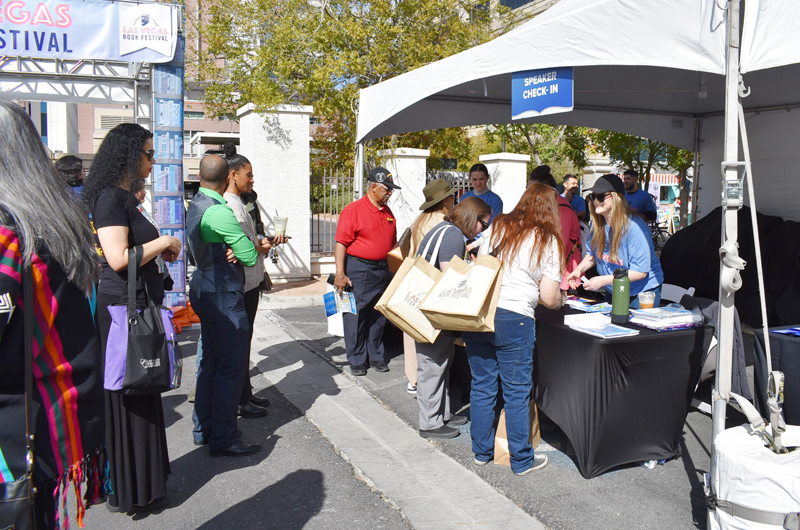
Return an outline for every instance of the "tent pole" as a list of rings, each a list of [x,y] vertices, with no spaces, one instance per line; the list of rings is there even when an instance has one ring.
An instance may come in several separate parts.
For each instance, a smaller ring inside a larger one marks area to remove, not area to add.
[[[698,203],[697,205],[700,176],[700,163],[702,128],[702,118],[698,115],[695,119],[694,136],[693,171],[693,181],[692,192],[690,196],[692,207],[690,211],[690,219],[687,220],[687,224],[693,224],[697,219]]]
[[[364,168],[364,144],[362,142],[357,144],[354,169],[354,183],[355,199],[361,198],[363,196]]]
[[[739,101],[739,22],[740,0],[727,0],[727,58],[725,104],[724,160],[721,167],[724,175],[723,186],[723,210],[722,235],[724,251],[720,249],[721,260],[720,271],[720,287],[719,296],[720,308],[718,325],[719,343],[717,351],[717,365],[713,403],[713,429],[712,446],[717,435],[724,430],[727,404],[731,397],[731,369],[733,345],[734,313],[734,293],[742,285],[737,270],[743,264],[738,256],[738,213],[743,201],[739,165],[738,109]],[[712,470],[714,465],[712,451]]]

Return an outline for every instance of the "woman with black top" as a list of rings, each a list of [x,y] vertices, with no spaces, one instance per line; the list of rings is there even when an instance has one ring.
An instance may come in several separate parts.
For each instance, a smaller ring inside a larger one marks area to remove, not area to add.
[[[460,432],[456,427],[467,423],[466,417],[454,415],[450,412],[449,385],[449,368],[454,356],[454,335],[450,332],[443,330],[432,344],[416,342],[417,370],[417,401],[420,409],[419,422],[419,435],[424,438],[452,438],[458,436]],[[443,221],[431,229],[420,243],[417,254],[442,271],[447,269],[454,257],[464,258],[466,253],[466,239],[473,239],[480,233],[488,228],[492,213],[491,208],[478,197],[467,197],[445,215]]]
[[[109,132],[95,157],[91,173],[86,182],[83,197],[92,212],[94,225],[103,257],[97,300],[97,321],[99,326],[102,352],[105,352],[111,320],[107,306],[127,301],[128,252],[139,244],[144,249],[138,277],[130,280],[136,282],[137,305],[146,305],[145,288],[154,303],[161,304],[164,296],[163,283],[155,259],[160,254],[165,261],[173,262],[181,250],[180,239],[163,235],[137,210],[138,202],[129,189],[136,179],[148,177],[153,166],[154,154],[152,134],[137,124],[121,124]],[[106,436],[111,486],[107,507],[112,511],[126,512],[158,509],[167,505],[166,478],[170,471],[161,398],[159,394],[134,396],[105,391]]]

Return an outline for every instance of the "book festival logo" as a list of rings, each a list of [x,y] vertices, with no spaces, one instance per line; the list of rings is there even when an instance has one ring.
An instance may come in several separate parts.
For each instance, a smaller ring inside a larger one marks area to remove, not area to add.
[[[172,43],[174,39],[171,15],[171,9],[167,6],[152,4],[120,4],[119,18],[120,24],[120,54],[123,56],[146,48],[168,57],[172,55]]]

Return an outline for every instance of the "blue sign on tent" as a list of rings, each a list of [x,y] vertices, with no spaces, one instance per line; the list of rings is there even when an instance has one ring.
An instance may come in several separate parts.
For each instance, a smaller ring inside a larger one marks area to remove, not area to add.
[[[512,119],[516,120],[526,118],[572,111],[573,107],[573,67],[568,67],[543,69],[512,73]]]

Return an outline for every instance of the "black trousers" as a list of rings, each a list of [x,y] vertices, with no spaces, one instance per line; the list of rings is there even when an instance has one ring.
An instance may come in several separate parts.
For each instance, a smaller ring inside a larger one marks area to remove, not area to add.
[[[253,332],[253,327],[257,312],[261,292],[259,288],[257,287],[249,291],[245,292],[244,299],[246,313],[248,321],[250,325],[250,331],[248,345],[244,362],[245,370],[245,377],[240,400],[240,405],[249,402],[252,397],[252,386],[249,374],[250,354]]]
[[[392,275],[388,268],[388,263],[384,262],[380,265],[362,262],[347,254],[345,262],[345,273],[351,280],[357,308],[357,314],[343,313],[343,323],[347,360],[353,366],[364,364],[368,361],[384,361],[384,345],[382,339],[386,318],[373,308],[390,283]]]

